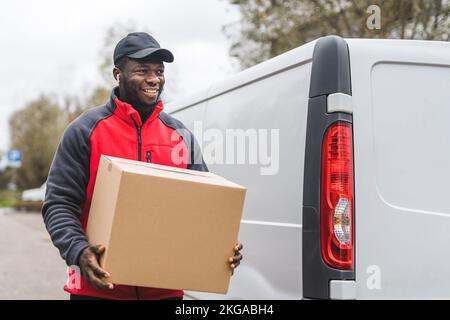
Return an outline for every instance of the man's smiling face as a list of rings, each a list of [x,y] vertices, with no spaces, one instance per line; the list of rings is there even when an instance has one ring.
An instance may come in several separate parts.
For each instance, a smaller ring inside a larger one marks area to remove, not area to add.
[[[164,69],[163,63],[159,61],[127,59],[121,66],[121,70],[116,68],[114,72],[116,76],[120,74],[119,89],[120,87],[120,99],[130,104],[134,107],[140,109],[145,109],[153,107],[156,104],[165,84]]]

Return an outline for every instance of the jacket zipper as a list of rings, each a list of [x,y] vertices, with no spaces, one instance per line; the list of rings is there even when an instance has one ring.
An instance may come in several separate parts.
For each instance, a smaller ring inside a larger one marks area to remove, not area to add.
[[[138,147],[138,161],[141,161],[141,148],[142,142],[141,135],[141,131],[142,125],[140,128],[137,124],[135,120],[134,120],[132,116],[131,118],[137,129]]]
[[[138,143],[138,161],[141,161],[141,147],[142,143],[141,134],[141,127],[137,127]]]
[[[146,154],[147,160],[147,162],[150,163],[151,161],[151,152],[149,151],[148,150]]]

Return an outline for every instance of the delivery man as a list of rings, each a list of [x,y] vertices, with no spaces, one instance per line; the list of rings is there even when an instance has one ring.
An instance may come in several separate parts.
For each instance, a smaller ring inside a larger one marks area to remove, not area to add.
[[[108,281],[109,274],[99,266],[99,257],[106,250],[102,244],[89,244],[85,234],[100,156],[106,155],[202,171],[208,171],[197,143],[191,132],[187,130],[183,124],[163,111],[163,102],[159,99],[165,83],[164,70],[164,62],[173,62],[174,56],[169,50],[161,48],[158,42],[147,33],[134,32],[119,41],[114,51],[114,65],[113,74],[118,83],[118,87],[114,88],[110,99],[105,105],[88,110],[69,125],[65,131],[58,147],[49,172],[46,195],[42,211],[44,222],[54,244],[59,250],[62,257],[70,267],[68,284],[63,288],[71,294],[71,299],[182,299],[184,291],[155,288],[148,288],[114,285]],[[240,264],[242,244],[237,243],[234,249],[235,255],[229,258],[230,269],[234,270]],[[158,201],[152,197],[149,192],[149,201]]]

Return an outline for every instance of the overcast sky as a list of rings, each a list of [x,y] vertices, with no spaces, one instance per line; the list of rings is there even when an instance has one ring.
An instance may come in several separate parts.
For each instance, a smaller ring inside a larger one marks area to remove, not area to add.
[[[220,80],[236,72],[236,65],[228,56],[230,42],[222,31],[222,26],[239,20],[239,14],[236,8],[229,5],[227,0],[130,0],[126,1],[106,0],[80,0],[76,1],[46,0],[32,1],[24,0],[2,2],[0,13],[0,41],[1,45],[0,82],[0,150],[5,150],[9,147],[8,119],[12,112],[23,107],[25,103],[37,97],[42,93],[54,93],[60,96],[69,94],[86,97],[89,89],[102,81],[98,68],[101,60],[100,52],[107,29],[117,23],[125,24],[131,23],[150,31],[162,46],[172,51],[175,57],[175,63],[166,65],[166,84],[175,83],[177,96],[200,90],[211,82]]]

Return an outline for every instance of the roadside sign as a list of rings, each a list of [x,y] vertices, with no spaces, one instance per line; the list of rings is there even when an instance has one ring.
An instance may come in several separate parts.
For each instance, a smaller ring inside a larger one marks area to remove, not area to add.
[[[20,167],[22,163],[22,155],[20,150],[16,149],[12,149],[8,151],[7,156],[7,166],[11,167],[16,168]]]

